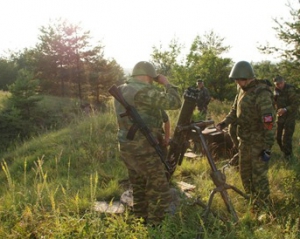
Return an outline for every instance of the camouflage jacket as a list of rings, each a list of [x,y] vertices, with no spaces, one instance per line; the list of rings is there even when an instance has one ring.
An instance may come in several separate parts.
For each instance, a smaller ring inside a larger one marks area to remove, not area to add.
[[[239,90],[234,102],[231,110],[224,120],[225,124],[228,125],[235,122],[237,123],[237,134],[240,139],[240,141],[248,143],[257,142],[261,142],[263,149],[270,149],[274,143],[275,129],[275,111],[272,93],[268,86],[265,84],[263,84],[256,80],[250,82],[248,86],[243,89]]]
[[[285,87],[281,90],[277,88],[274,89],[274,97],[276,109],[285,108],[287,109],[287,112],[281,116],[277,117],[279,121],[284,121],[288,119],[295,120],[297,116],[299,103],[299,96],[296,91],[296,88],[292,85],[285,83]]]
[[[136,80],[134,78],[130,78],[127,82],[119,87],[124,98],[130,105],[134,106],[141,117],[150,130],[154,133],[162,132],[161,127],[163,124],[163,119],[162,110],[172,110],[179,109],[181,105],[181,98],[178,93],[177,88],[170,84],[166,86],[166,90],[162,91],[153,85]],[[132,125],[132,120],[128,117],[120,117],[120,113],[124,112],[123,106],[116,100],[114,100],[119,128],[118,131],[118,140],[123,143],[130,141],[126,138],[128,133],[128,132]],[[144,136],[138,131],[134,137],[134,141],[142,141],[146,140]]]

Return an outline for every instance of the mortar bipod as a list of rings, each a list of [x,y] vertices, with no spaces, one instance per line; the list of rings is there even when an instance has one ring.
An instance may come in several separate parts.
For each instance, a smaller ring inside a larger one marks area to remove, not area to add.
[[[191,130],[195,130],[200,139],[203,148],[207,157],[211,170],[211,171],[210,175],[216,187],[211,191],[210,195],[204,214],[204,219],[206,219],[210,211],[210,210],[215,194],[219,192],[225,204],[228,211],[232,216],[234,222],[238,222],[238,217],[230,199],[227,190],[230,189],[234,190],[234,191],[242,196],[246,199],[249,199],[249,196],[234,186],[230,185],[226,183],[226,177],[224,173],[220,170],[218,170],[215,164],[211,154],[209,150],[205,139],[202,133],[203,128],[201,124],[201,123],[205,123],[205,120],[204,122],[192,123],[188,126],[184,126],[189,128]]]

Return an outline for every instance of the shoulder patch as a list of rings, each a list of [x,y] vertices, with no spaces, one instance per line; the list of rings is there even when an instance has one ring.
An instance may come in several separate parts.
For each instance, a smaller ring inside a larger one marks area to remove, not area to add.
[[[264,123],[268,123],[273,122],[273,118],[272,114],[265,114],[263,117],[263,121]]]
[[[264,127],[265,129],[270,130],[273,128],[273,118],[272,114],[265,114],[264,116],[263,114],[263,119]]]

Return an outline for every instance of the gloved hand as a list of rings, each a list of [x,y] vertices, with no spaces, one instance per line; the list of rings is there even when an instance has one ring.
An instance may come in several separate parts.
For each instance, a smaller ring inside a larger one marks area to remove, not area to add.
[[[226,126],[225,122],[221,122],[216,125],[216,129],[220,131],[221,130],[223,130]]]
[[[269,150],[263,150],[261,153],[261,157],[262,161],[267,162],[270,160],[271,156],[271,151]]]

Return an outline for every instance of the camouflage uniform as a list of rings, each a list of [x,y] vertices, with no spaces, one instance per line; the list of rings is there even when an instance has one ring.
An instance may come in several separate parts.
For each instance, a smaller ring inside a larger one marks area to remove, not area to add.
[[[144,218],[146,222],[154,225],[160,223],[164,216],[165,212],[169,205],[171,198],[169,190],[169,184],[166,177],[164,165],[154,149],[149,143],[143,134],[139,131],[136,132],[133,141],[126,138],[129,130],[132,125],[132,121],[127,117],[120,117],[120,113],[124,112],[124,108],[115,99],[115,106],[119,128],[118,133],[119,148],[121,157],[125,164],[128,170],[129,179],[133,187],[134,207],[135,216]],[[166,87],[166,92],[162,92],[151,84],[139,81],[134,78],[130,78],[127,82],[119,87],[124,98],[130,105],[134,106],[145,123],[157,138],[162,138],[162,110],[174,110],[180,108],[181,104],[181,100],[176,87],[169,84]]]
[[[270,150],[274,142],[275,128],[273,124],[275,120],[274,117],[274,108],[272,98],[272,94],[266,85],[254,80],[245,87],[239,90],[237,97],[236,97],[231,110],[223,122],[227,125],[236,122],[237,124],[237,134],[239,141],[239,170],[243,186],[246,192],[251,194],[253,196],[265,200],[270,195],[269,187],[269,183],[267,175],[268,171],[268,162],[263,161],[261,156],[263,151],[267,149]]]
[[[200,88],[202,89],[196,89],[198,90],[197,94],[197,98],[196,102],[197,108],[200,114],[200,119],[203,120],[206,118],[208,104],[209,104],[211,98],[208,89],[205,87]]]
[[[279,146],[281,150],[285,155],[286,159],[288,159],[293,155],[292,146],[292,139],[295,128],[299,102],[299,97],[296,92],[295,87],[289,84],[285,83],[285,84],[282,90],[275,88],[274,92],[274,96],[276,109],[284,108],[287,110],[285,114],[278,116],[276,121],[277,125],[276,139]]]

